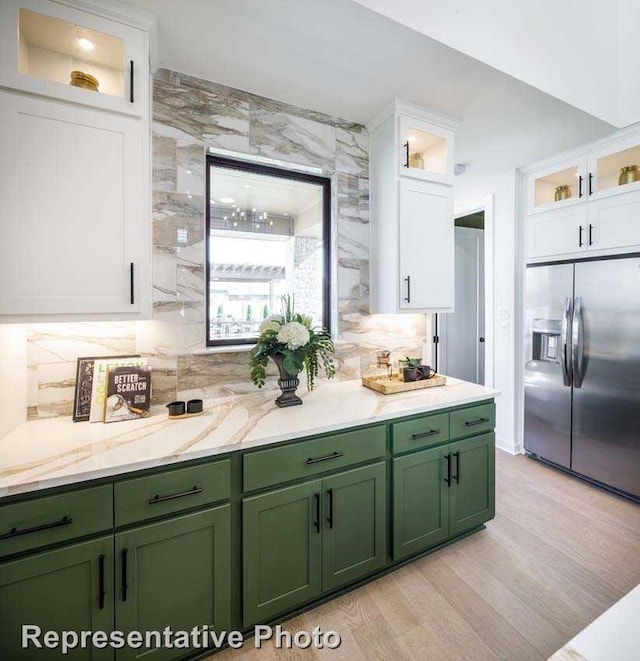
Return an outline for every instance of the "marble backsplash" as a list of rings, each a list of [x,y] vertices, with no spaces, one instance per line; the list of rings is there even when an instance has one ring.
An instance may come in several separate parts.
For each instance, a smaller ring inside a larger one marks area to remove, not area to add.
[[[204,354],[205,320],[204,221],[205,154],[209,148],[226,150],[299,166],[316,166],[332,179],[333,224],[335,236],[336,353],[337,379],[358,378],[361,353],[377,347],[389,347],[396,355],[421,354],[427,331],[425,315],[369,315],[369,213],[368,136],[364,126],[167,70],[159,70],[154,79],[153,110],[153,320],[141,322],[99,322],[26,325],[28,404],[28,418],[71,414],[77,357],[139,353],[147,357],[153,371],[153,397],[156,404],[191,397],[213,398],[248,392],[254,387],[249,378],[248,353],[243,350]],[[266,387],[276,387],[272,377]]]

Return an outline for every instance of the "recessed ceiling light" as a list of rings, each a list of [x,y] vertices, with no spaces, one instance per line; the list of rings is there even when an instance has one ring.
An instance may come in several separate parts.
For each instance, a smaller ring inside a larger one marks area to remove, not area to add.
[[[247,189],[251,188],[250,187],[250,185],[248,184],[244,184],[244,188]]]
[[[236,222],[234,222],[233,225],[235,227],[237,227],[238,223]]]
[[[235,203],[235,199],[231,197],[221,197],[220,196],[219,201],[225,204],[231,204]]]
[[[270,226],[273,226],[273,221],[270,221],[269,225],[270,223]]]
[[[95,48],[95,43],[89,39],[88,39],[84,37],[79,37],[77,40],[78,45],[84,50],[89,51],[93,51]]]
[[[254,214],[256,212],[256,208],[253,208],[252,211]]]
[[[191,174],[193,172],[189,169],[187,169],[187,174]]]

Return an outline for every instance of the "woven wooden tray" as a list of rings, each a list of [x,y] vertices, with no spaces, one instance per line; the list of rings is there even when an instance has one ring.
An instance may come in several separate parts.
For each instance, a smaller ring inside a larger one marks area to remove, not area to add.
[[[418,381],[408,382],[401,381],[397,376],[372,378],[370,377],[362,377],[362,383],[364,386],[386,395],[409,391],[446,385],[446,377],[438,374],[430,378]]]

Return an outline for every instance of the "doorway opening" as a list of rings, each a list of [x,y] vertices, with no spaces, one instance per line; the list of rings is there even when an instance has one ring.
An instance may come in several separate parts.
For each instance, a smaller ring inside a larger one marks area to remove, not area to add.
[[[437,369],[444,374],[467,381],[485,385],[486,360],[485,349],[485,311],[486,307],[485,284],[485,209],[455,218],[455,312],[437,315],[435,334],[437,338],[436,349]]]

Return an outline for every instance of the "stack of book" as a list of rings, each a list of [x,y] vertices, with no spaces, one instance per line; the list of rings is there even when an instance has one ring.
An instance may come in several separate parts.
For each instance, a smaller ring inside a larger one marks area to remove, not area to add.
[[[79,358],[77,372],[73,417],[74,421],[87,420],[91,422],[113,422],[133,419],[148,416],[151,400],[151,371],[146,359],[137,355],[127,356]]]

